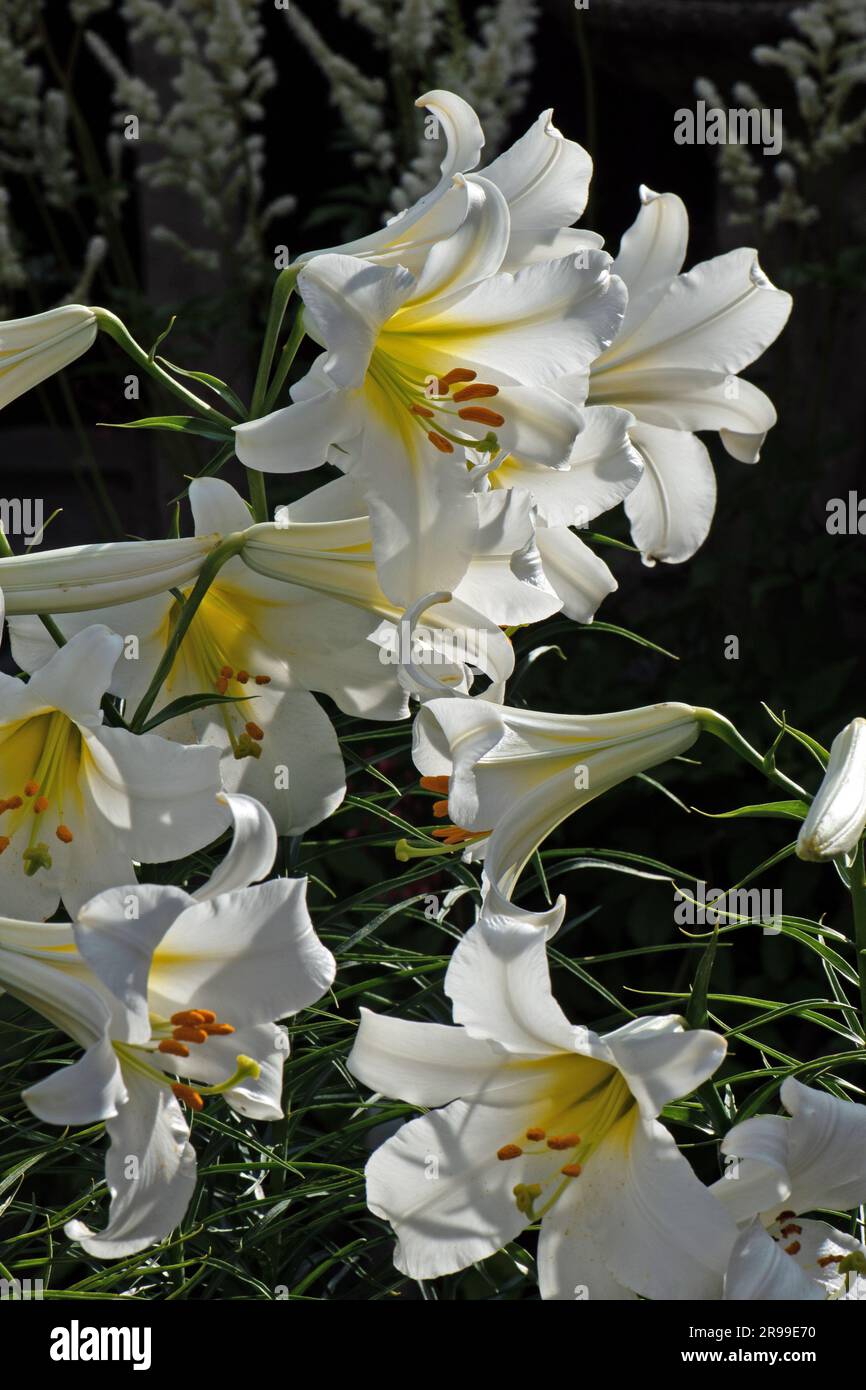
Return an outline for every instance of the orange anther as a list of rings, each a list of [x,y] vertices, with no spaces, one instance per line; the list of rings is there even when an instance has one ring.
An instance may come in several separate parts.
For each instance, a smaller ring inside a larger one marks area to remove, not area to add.
[[[486,407],[470,406],[459,409],[458,414],[461,419],[496,427],[503,425],[505,421],[504,416]]]
[[[250,738],[260,741],[264,739],[264,732],[255,722],[247,722],[245,725],[245,729]]]
[[[443,794],[447,794],[449,789],[449,776],[422,776],[420,780],[420,786],[426,790]]]
[[[777,1219],[780,1223],[795,1217],[797,1213],[792,1210],[785,1210],[779,1214]]]
[[[409,408],[411,413],[422,418],[430,418],[434,416],[434,411],[427,407],[421,405],[417,403],[413,403]]]
[[[580,1135],[571,1133],[559,1136],[553,1136],[547,1139],[547,1146],[551,1149],[557,1151],[567,1150],[577,1147],[580,1142]]]
[[[439,839],[448,844],[456,844],[460,843],[468,838],[472,838],[475,833],[454,825],[434,829],[431,833],[433,838]]]
[[[219,676],[215,683],[216,692],[222,695],[226,694],[228,685],[228,678],[223,676]]]
[[[204,1028],[197,1028],[187,1025],[182,1025],[174,1028],[172,1037],[176,1041],[183,1041],[193,1043],[199,1045],[207,1042],[208,1034]]]
[[[36,814],[42,814],[48,809],[49,803],[48,799],[44,796],[40,795],[36,799],[33,804],[33,809]]]
[[[511,1160],[521,1156],[523,1151],[517,1144],[506,1144],[497,1151],[497,1158],[500,1160]]]
[[[210,1025],[215,1023],[217,1019],[217,1014],[211,1010],[205,1009],[198,1009],[191,1011],[199,1022],[204,1026]]]
[[[786,1253],[793,1256],[800,1252],[801,1247],[801,1243],[795,1240],[789,1245],[784,1248]]]
[[[450,441],[435,431],[429,431],[427,435],[429,441],[441,452],[446,454],[450,454],[454,453],[454,447]]]
[[[440,819],[448,816],[448,800],[446,799],[434,802],[432,809],[435,818]]]
[[[197,1010],[183,1010],[171,1015],[170,1022],[174,1025],[184,1025],[197,1026],[209,1021],[214,1021],[215,1015],[206,1018],[205,1011]]]
[[[256,675],[254,679],[257,685],[265,685],[271,683],[271,677],[266,675]]]
[[[210,1036],[227,1036],[233,1034],[236,1030],[232,1025],[225,1023],[211,1023],[204,1025],[204,1031]]]
[[[470,369],[455,368],[439,378],[439,383],[440,391],[447,391],[452,385],[462,383],[474,381],[478,374]]]
[[[240,669],[236,674],[235,680],[236,679],[238,683],[244,684],[248,682],[250,678],[249,672],[244,669]]]
[[[582,1165],[578,1163],[571,1163],[563,1166],[560,1171],[565,1177],[580,1177],[582,1170]]]
[[[786,1238],[791,1235],[798,1235],[802,1233],[802,1228],[799,1224],[791,1223],[783,1227],[780,1233],[783,1238]]]
[[[204,1102],[200,1094],[192,1088],[181,1083],[177,1083],[171,1087],[173,1093],[178,1100],[187,1105],[195,1111],[203,1110]]]
[[[841,1254],[833,1254],[818,1258],[817,1262],[820,1267],[825,1268],[830,1264],[839,1263],[845,1257]]]
[[[0,814],[8,810],[15,810],[20,808],[23,803],[21,797],[16,795],[0,801]]]
[[[73,842],[74,837],[73,834],[66,825],[62,824],[57,827],[55,834],[58,840],[65,844],[69,844]]]
[[[233,668],[228,665],[223,665],[220,669],[219,675],[228,679],[233,677]]]
[[[499,388],[491,384],[479,383],[464,387],[454,393],[452,398],[455,403],[459,403],[471,400],[496,396],[499,392]]]
[[[39,790],[39,784],[33,780],[29,780],[25,783],[24,790],[25,795],[29,797],[35,797]]]
[[[526,1130],[526,1139],[532,1142],[540,1142],[544,1140],[546,1136],[546,1132],[541,1127],[533,1127]]]
[[[10,837],[4,836],[0,836],[0,854],[2,854],[8,847],[11,842]]]
[[[188,1057],[191,1051],[182,1043],[172,1039],[165,1039],[159,1043],[158,1048],[159,1052],[182,1057]]]

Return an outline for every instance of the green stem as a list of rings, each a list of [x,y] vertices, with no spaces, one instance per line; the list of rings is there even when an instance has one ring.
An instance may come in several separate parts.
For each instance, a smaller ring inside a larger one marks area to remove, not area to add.
[[[862,838],[857,847],[851,873],[851,885],[857,966],[860,986],[861,1016],[866,1029],[866,869],[864,869],[864,846]]]
[[[162,657],[151,681],[137,708],[129,726],[133,732],[140,733],[166,679],[170,673],[182,642],[202,601],[221,567],[242,550],[246,539],[245,533],[241,532],[226,537],[208,556],[188,598],[182,607],[173,631]]]
[[[283,347],[265,400],[263,413],[267,413],[273,409],[290,370],[305,333],[303,311],[299,310],[295,317],[289,337]]]
[[[726,717],[706,708],[697,708],[696,713],[699,722],[704,730],[718,738],[748,763],[781,788],[796,799],[809,801],[811,798],[805,790],[779,770],[752,747]]]
[[[256,420],[267,412],[268,388],[275,351],[289,299],[294,291],[300,268],[292,266],[281,271],[275,281],[256,375],[248,420]],[[255,522],[269,521],[266,487],[263,475],[257,470],[246,468]]]
[[[147,353],[133,337],[120,319],[110,311],[100,307],[93,307],[92,311],[96,317],[98,328],[113,338],[133,360],[141,368],[198,414],[231,431],[236,422],[206,403],[175,379],[159,365],[157,361]]]

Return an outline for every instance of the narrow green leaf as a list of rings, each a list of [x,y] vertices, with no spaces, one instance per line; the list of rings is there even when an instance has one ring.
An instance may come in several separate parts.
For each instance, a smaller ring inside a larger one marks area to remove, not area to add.
[[[160,356],[157,361],[172,372],[183,377],[194,380],[207,386],[234,410],[242,418],[246,417],[247,409],[244,403],[229,385],[217,377],[205,372],[184,369]]]
[[[199,436],[224,443],[228,443],[230,436],[225,428],[194,416],[179,415],[175,416],[166,416],[147,417],[128,422],[98,422],[103,427],[122,429],[153,429]]]
[[[803,800],[781,800],[777,801],[743,806],[723,813],[709,813],[697,807],[690,808],[699,814],[708,818],[720,819],[745,817],[776,818],[803,820],[808,812],[808,805]]]
[[[179,697],[162,708],[142,726],[141,732],[145,733],[172,719],[195,710],[222,703],[240,703],[246,700],[255,699],[255,695],[234,696],[220,695],[214,692]]]

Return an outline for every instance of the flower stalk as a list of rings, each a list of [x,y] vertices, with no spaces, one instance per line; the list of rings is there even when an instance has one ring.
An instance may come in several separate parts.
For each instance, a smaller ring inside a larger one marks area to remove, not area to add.
[[[133,732],[140,733],[166,679],[170,673],[183,640],[198,609],[218,572],[227,561],[238,555],[243,548],[246,538],[245,533],[239,532],[225,538],[207,557],[191,592],[181,608],[174,630],[152,679],[138,706],[129,726]]]
[[[255,420],[268,411],[270,397],[268,388],[275,351],[288,303],[295,288],[300,267],[290,267],[280,272],[274,284],[266,327],[259,360],[248,420]],[[257,522],[267,522],[269,518],[265,480],[262,472],[248,468],[246,470],[254,516]],[[272,392],[276,394],[285,378],[295,354],[300,338],[284,360],[299,323],[297,318],[289,341],[281,358]]]
[[[769,756],[763,757],[747,741],[727,718],[715,711],[705,708],[697,708],[695,712],[702,729],[722,741],[740,757],[778,786],[790,796],[808,801],[811,799],[805,790],[775,767]]]
[[[109,310],[95,306],[93,310],[99,330],[113,338],[134,362],[196,413],[230,431],[235,422],[218,410],[208,404],[179,382],[160,366],[153,355],[147,353],[133,337],[122,321]]]
[[[864,865],[864,846],[862,838],[858,843],[851,872],[851,888],[854,925],[854,938],[860,992],[861,1016],[866,1029],[866,865]]]

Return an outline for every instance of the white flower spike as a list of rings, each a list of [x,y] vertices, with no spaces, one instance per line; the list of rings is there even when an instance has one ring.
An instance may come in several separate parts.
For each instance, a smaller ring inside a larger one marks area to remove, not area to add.
[[[712,1298],[720,1295],[719,1263],[734,1237],[734,1224],[697,1178],[658,1117],[665,1104],[689,1094],[715,1071],[726,1053],[723,1039],[707,1030],[684,1031],[681,1020],[671,1016],[636,1020],[602,1037],[569,1022],[552,996],[543,923],[507,917],[474,926],[457,947],[445,981],[457,1026],[412,1022],[364,1011],[348,1069],[374,1091],[431,1109],[377,1148],[367,1165],[367,1199],[372,1211],[390,1222],[398,1236],[395,1265],[410,1277],[426,1280],[457,1271],[498,1251],[530,1224],[542,1222],[537,1256],[541,1297],[571,1301],[582,1287],[591,1300]]]

